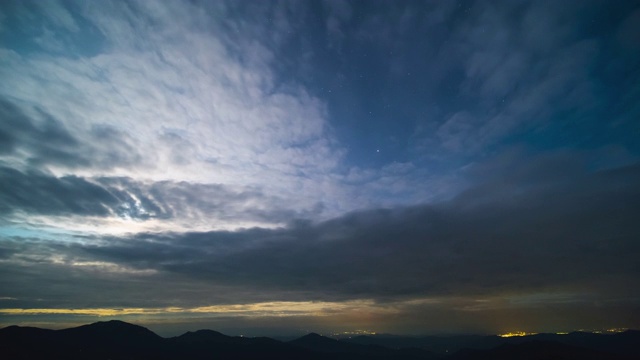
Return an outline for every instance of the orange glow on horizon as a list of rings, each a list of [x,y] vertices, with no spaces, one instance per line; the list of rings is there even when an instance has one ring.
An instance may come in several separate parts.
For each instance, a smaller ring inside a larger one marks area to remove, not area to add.
[[[333,315],[337,312],[368,312],[387,313],[395,311],[388,308],[376,306],[372,300],[354,300],[343,302],[283,301],[265,302],[245,304],[233,304],[204,306],[187,308],[179,307],[149,308],[30,308],[26,309],[20,308],[12,308],[0,309],[0,314],[5,315],[58,315],[62,314],[71,315],[106,316],[141,315],[176,314],[213,314],[256,317],[265,316],[326,316]]]

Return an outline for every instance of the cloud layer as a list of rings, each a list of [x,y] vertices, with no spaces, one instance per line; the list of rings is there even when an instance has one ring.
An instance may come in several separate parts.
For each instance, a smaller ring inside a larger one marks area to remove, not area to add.
[[[44,243],[37,239],[17,239],[3,244],[3,288],[12,290],[14,307],[30,308],[41,295],[51,305],[106,308],[113,306],[152,308],[178,306],[205,307],[211,304],[259,303],[265,301],[370,301],[368,312],[383,313],[391,308],[402,316],[423,307],[463,311],[506,312],[521,308],[535,309],[541,306],[552,312],[570,304],[574,309],[601,314],[614,308],[635,314],[638,294],[634,285],[640,270],[634,261],[640,253],[636,238],[638,226],[634,216],[640,209],[640,169],[636,166],[589,174],[579,172],[567,177],[565,172],[553,173],[564,160],[547,158],[515,167],[512,175],[493,179],[445,203],[404,208],[371,210],[353,213],[321,223],[298,222],[285,228],[186,233],[143,233],[132,236],[91,238],[72,243],[51,241]],[[33,282],[43,282],[37,290],[30,286]]]
[[[3,149],[5,163],[26,173],[30,168],[45,169],[59,177],[69,175],[91,178],[110,176],[125,177],[149,181],[168,181],[243,187],[265,191],[276,197],[289,199],[295,194],[298,205],[291,211],[315,209],[321,198],[333,199],[336,195],[330,175],[340,158],[341,151],[333,139],[322,102],[294,83],[276,82],[269,67],[274,55],[260,44],[235,43],[218,29],[225,24],[198,27],[198,9],[176,3],[164,5],[114,3],[98,8],[88,4],[79,5],[78,13],[68,13],[64,7],[55,7],[64,16],[40,18],[42,28],[53,27],[69,37],[65,54],[46,52],[35,55],[4,48],[3,85]],[[77,28],[76,19],[93,20],[86,27],[100,34],[100,52],[89,57],[71,46]],[[12,20],[27,28],[27,4],[16,3]],[[221,6],[221,16],[228,10]]]
[[[498,2],[354,2],[334,0],[308,3],[293,1],[249,2],[2,2],[0,13],[0,129],[0,323],[39,318],[58,323],[84,316],[134,316],[151,321],[186,322],[209,316],[219,324],[270,327],[277,316],[289,329],[309,323],[320,328],[378,326],[378,331],[477,331],[561,329],[609,325],[637,327],[640,323],[637,286],[640,183],[638,128],[640,85],[639,6],[632,2],[585,1],[580,3]]]

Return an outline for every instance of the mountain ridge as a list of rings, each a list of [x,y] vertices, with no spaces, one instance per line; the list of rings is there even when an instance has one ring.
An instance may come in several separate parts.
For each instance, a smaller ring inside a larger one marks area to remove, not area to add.
[[[165,338],[142,326],[116,320],[111,320],[58,330],[43,329],[35,327],[8,326],[0,329],[0,352],[10,359],[58,358],[77,359],[173,359],[177,358],[196,359],[220,358],[255,359],[267,357],[285,359],[303,358],[308,359],[397,359],[428,360],[435,359],[472,360],[513,358],[532,359],[582,359],[586,360],[597,359],[625,360],[640,359],[640,352],[636,344],[640,343],[640,331],[633,330],[613,335],[602,335],[576,332],[567,335],[541,334],[516,338],[503,338],[496,336],[457,336],[441,337],[363,336],[339,340],[312,333],[300,337],[290,341],[280,341],[265,337],[251,337],[229,336],[214,330],[204,329],[186,332],[182,335]]]

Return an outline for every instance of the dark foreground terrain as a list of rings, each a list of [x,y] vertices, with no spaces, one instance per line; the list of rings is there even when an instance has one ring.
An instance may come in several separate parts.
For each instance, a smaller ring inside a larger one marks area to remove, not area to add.
[[[587,333],[574,333],[567,335],[544,334],[517,338],[503,338],[491,336],[413,337],[383,336],[363,336],[350,339],[337,340],[315,334],[309,334],[297,339],[285,342],[263,337],[253,338],[228,336],[212,330],[201,330],[170,338],[164,338],[143,327],[119,321],[107,321],[61,330],[51,330],[29,327],[12,326],[0,329],[0,358],[5,359],[327,359],[449,359],[453,360],[508,359],[548,359],[560,360],[605,359],[609,360],[626,359],[640,359],[640,331],[629,331],[613,335],[602,335]]]

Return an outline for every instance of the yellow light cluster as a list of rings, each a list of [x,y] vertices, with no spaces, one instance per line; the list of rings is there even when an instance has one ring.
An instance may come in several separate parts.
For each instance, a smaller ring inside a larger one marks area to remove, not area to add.
[[[611,333],[617,333],[624,332],[628,330],[628,328],[614,328],[610,329],[607,329],[606,332]]]
[[[517,332],[510,332],[502,334],[498,334],[498,336],[503,337],[507,337],[526,336],[535,335],[538,333],[531,333],[519,331]]]

